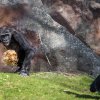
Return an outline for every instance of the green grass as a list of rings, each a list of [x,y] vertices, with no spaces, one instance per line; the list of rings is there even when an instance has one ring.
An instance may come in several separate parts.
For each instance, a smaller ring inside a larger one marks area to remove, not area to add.
[[[16,74],[6,73],[0,73],[0,100],[99,100],[100,96],[99,93],[91,93],[89,90],[89,86],[93,79],[86,75],[74,75],[68,74],[66,75],[54,73],[36,73],[32,74],[28,77],[22,77]]]

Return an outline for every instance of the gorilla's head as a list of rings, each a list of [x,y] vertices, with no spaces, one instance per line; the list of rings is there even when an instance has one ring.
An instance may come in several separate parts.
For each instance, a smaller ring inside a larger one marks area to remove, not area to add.
[[[1,29],[0,30],[1,30],[0,37],[0,41],[4,44],[2,45],[8,46],[9,45],[11,41],[12,33],[10,29],[9,28],[5,28],[5,27]]]

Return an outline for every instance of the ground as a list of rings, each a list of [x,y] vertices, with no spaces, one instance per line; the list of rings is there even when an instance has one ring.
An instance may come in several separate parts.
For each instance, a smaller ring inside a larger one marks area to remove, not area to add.
[[[7,73],[0,73],[0,100],[100,100],[100,93],[91,93],[89,90],[89,86],[93,80],[90,76],[81,74],[68,74],[54,73],[48,72],[50,73],[34,73],[32,74],[28,77],[21,77],[21,76],[17,74]]]

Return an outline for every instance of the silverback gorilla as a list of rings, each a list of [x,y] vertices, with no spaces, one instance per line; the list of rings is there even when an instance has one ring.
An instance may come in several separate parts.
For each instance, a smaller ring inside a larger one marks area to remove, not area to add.
[[[16,64],[20,67],[15,71],[20,73],[20,75],[25,76],[29,75],[29,71],[31,66],[31,61],[33,58],[35,54],[36,48],[35,50],[34,46],[31,46],[24,35],[23,34],[18,32],[14,29],[9,27],[2,27],[4,28],[0,28],[0,41],[7,49],[11,49],[16,51],[18,55],[18,64]]]
[[[93,92],[99,91],[100,93],[100,74],[93,82],[90,87],[90,91]]]

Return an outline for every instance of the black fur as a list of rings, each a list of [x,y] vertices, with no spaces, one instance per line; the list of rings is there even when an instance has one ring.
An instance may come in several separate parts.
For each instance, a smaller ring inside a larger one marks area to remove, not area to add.
[[[3,27],[5,28],[1,28],[0,31],[1,31],[0,36],[0,42],[4,44],[4,45],[7,49],[11,49],[16,51],[18,55],[19,60],[18,63],[19,68],[20,69],[16,70],[16,72],[20,72],[21,75],[29,75],[29,71],[31,66],[31,61],[35,54],[35,48],[32,48],[34,47],[30,45],[26,38],[23,34],[18,32],[14,29],[13,28]]]
[[[100,74],[93,82],[90,87],[90,91],[93,92],[100,91]]]

